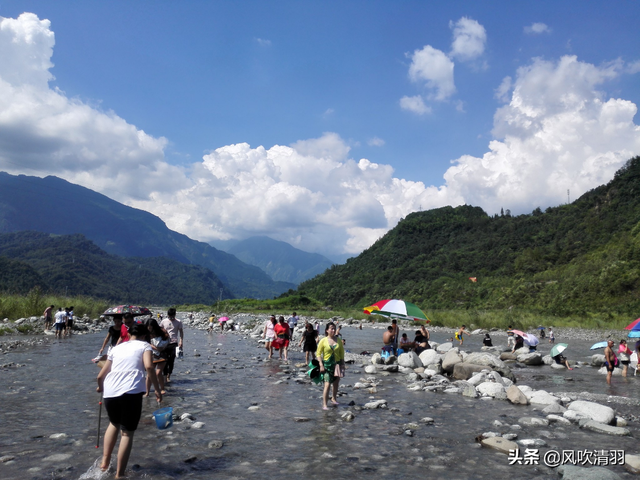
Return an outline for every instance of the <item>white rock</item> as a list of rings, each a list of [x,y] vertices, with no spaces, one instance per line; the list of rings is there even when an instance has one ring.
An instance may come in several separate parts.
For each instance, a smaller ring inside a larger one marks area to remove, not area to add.
[[[423,363],[415,352],[402,353],[398,358],[398,365],[409,368],[413,369],[419,367],[423,367]]]
[[[368,409],[387,408],[387,402],[388,401],[380,399],[382,400],[378,400],[366,403],[363,407],[363,408]]]
[[[481,395],[486,396],[493,397],[500,396],[500,394],[504,395],[504,398],[506,398],[506,390],[502,384],[498,384],[494,382],[485,382],[478,385],[476,389]]]
[[[480,372],[471,377],[467,382],[475,386],[476,386],[486,381],[487,374]]]
[[[547,445],[545,441],[541,439],[522,439],[517,441],[517,443],[523,446],[528,447],[543,447]]]
[[[604,406],[594,402],[583,401],[577,400],[568,405],[569,410],[575,411],[588,417],[597,422],[604,424],[611,424],[615,416],[615,411],[611,408],[607,406]]]
[[[574,423],[578,423],[578,421],[582,419],[587,419],[591,417],[588,417],[588,416],[578,412],[572,410],[568,410],[563,413],[564,418],[569,420]]]
[[[375,365],[366,365],[364,369],[365,373],[369,374],[373,374],[377,373],[377,369]]]
[[[443,343],[437,346],[436,351],[440,353],[445,353],[450,350],[453,346],[454,345],[450,342],[445,342],[447,343]]]
[[[438,354],[435,349],[429,349],[422,352],[419,356],[421,361],[424,366],[441,363],[442,359],[442,355]]]
[[[550,421],[548,422],[553,422],[565,425],[570,425],[571,421],[566,418],[562,416],[554,414],[550,414],[546,416],[546,419]]]
[[[539,391],[525,392],[525,393],[531,404],[545,405],[549,405],[554,403],[559,404],[561,399],[543,390],[537,390]]]

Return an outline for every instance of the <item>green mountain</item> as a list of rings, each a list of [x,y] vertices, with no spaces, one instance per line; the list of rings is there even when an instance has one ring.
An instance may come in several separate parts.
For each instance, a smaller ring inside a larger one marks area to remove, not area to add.
[[[25,293],[35,286],[41,287],[44,292],[73,295],[83,295],[115,301],[121,303],[148,303],[158,305],[185,303],[197,303],[212,304],[219,298],[221,291],[228,297],[229,293],[219,279],[208,269],[194,265],[187,265],[165,257],[138,258],[132,257],[126,258],[108,254],[81,235],[55,235],[38,232],[19,232],[0,235],[0,286],[2,290],[14,293]]]
[[[195,241],[184,235],[170,230],[161,219],[147,212],[123,205],[103,195],[53,176],[42,178],[21,175],[15,176],[0,171],[0,234],[22,231],[36,231],[64,235],[80,233],[108,253],[128,257],[167,257],[185,264],[199,265],[211,269],[227,288],[226,295],[232,297],[271,298],[296,286],[290,283],[273,281],[267,274],[257,267],[245,264],[232,255],[218,250],[203,242]]]
[[[305,252],[296,248],[285,242],[275,240],[265,236],[254,236],[236,243],[226,251],[236,256],[245,263],[259,267],[275,280],[298,284],[323,272],[333,264],[330,260],[319,254]]]
[[[447,207],[410,214],[392,230],[356,258],[349,259],[345,265],[335,265],[325,273],[300,285],[297,292],[333,305],[361,307],[384,298],[402,298],[429,309],[522,307],[551,314],[579,314],[589,312],[613,312],[638,316],[640,309],[640,157],[635,157],[619,170],[612,181],[588,192],[571,204],[519,216],[503,215],[489,216],[480,208],[471,206]]]

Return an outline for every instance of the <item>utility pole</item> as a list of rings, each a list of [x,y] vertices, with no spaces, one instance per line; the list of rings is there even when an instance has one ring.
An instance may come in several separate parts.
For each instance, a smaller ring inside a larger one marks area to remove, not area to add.
[[[570,203],[570,191],[571,190],[567,189],[568,203],[569,205]]]

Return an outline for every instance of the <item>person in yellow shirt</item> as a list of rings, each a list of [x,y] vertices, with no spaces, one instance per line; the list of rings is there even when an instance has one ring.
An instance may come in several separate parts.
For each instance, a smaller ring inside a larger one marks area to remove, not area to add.
[[[316,353],[316,357],[319,363],[320,374],[324,382],[323,399],[323,410],[328,410],[329,390],[333,386],[331,401],[332,406],[338,406],[337,395],[339,386],[340,378],[344,376],[345,367],[344,356],[344,349],[342,340],[336,336],[336,328],[334,323],[331,322],[326,325],[326,336],[320,340]]]

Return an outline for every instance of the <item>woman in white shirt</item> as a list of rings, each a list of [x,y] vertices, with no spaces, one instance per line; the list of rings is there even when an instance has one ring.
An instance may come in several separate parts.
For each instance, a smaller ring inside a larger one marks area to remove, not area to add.
[[[118,451],[117,466],[115,479],[125,477],[125,471],[131,451],[134,433],[137,428],[141,416],[142,406],[142,397],[146,390],[145,383],[145,370],[154,385],[156,398],[159,403],[163,399],[153,363],[151,346],[147,343],[137,339],[146,336],[146,326],[135,324],[130,328],[129,333],[131,338],[129,342],[122,343],[113,348],[97,378],[98,383],[97,392],[103,392],[104,405],[109,417],[110,423],[105,434],[103,456],[101,468],[105,472],[109,467],[112,453],[115,447],[119,431],[122,430],[122,437]]]

